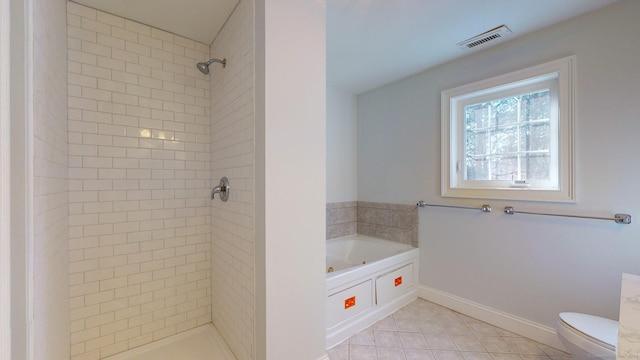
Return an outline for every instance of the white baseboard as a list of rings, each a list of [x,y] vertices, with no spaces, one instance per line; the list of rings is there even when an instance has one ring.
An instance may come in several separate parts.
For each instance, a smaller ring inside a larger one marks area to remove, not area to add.
[[[523,336],[541,343],[566,352],[566,349],[558,337],[557,332],[553,328],[533,322],[529,320],[491,308],[475,302],[438,290],[422,285],[418,285],[418,297],[423,299],[448,308],[519,335]]]
[[[324,355],[320,358],[317,360],[330,360],[329,356],[330,355],[326,354]]]

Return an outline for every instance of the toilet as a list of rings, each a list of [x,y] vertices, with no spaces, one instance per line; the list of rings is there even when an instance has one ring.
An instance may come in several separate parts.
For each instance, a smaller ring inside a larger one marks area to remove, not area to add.
[[[570,312],[561,312],[559,316],[556,329],[559,336],[569,352],[578,360],[596,360],[600,359],[605,360],[615,360],[616,354],[616,348],[618,337],[618,321],[608,319],[586,314]]]

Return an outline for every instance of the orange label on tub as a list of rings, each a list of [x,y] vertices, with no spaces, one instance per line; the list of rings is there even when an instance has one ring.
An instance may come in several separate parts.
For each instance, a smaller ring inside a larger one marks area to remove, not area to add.
[[[402,284],[402,276],[401,276],[397,278],[396,278],[394,282],[395,282],[395,287],[396,287]]]
[[[356,298],[354,295],[353,297],[346,299],[344,305],[344,309],[347,309],[356,305]]]

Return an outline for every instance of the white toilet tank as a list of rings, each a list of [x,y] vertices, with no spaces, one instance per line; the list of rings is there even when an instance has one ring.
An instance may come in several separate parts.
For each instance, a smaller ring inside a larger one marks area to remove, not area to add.
[[[559,313],[559,319],[557,325],[557,331],[560,338],[574,357],[578,360],[588,359],[595,360],[599,359],[608,360],[614,360],[618,334],[618,322],[613,320],[586,314],[567,312]]]

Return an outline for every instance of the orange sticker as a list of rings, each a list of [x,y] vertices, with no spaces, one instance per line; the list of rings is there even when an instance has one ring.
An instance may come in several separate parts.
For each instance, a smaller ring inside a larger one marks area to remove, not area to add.
[[[396,287],[402,284],[402,276],[401,276],[397,278],[396,278],[394,282],[395,282],[395,287]]]
[[[344,309],[347,309],[356,305],[356,297],[354,296],[345,300]]]

